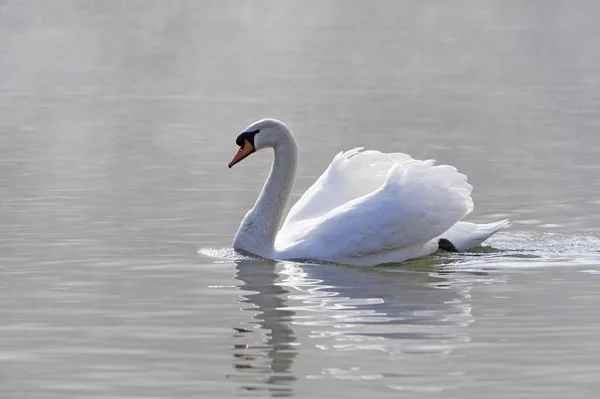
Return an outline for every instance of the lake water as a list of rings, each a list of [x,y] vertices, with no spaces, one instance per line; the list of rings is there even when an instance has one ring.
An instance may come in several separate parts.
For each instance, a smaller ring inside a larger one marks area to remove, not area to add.
[[[288,396],[303,398],[595,398],[600,387],[600,167],[600,31],[598,2],[423,1],[251,1],[0,1],[0,398],[210,398]],[[236,150],[235,137],[247,124],[269,115],[284,120],[295,132],[300,148],[300,167],[292,200],[297,199],[340,150],[361,146],[452,164],[470,177],[476,209],[468,220],[482,222],[511,217],[514,226],[489,241],[490,247],[463,255],[440,254],[394,266],[367,268],[261,261],[241,257],[229,249],[240,220],[254,202],[268,172],[271,156],[260,152],[230,171],[226,166]]]

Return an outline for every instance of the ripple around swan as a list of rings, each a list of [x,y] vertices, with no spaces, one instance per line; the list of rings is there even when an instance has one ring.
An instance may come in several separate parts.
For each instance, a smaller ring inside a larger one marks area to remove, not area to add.
[[[255,256],[243,254],[239,252],[232,248],[202,248],[198,250],[198,253],[205,256],[223,261],[230,261],[247,260],[262,259]]]
[[[487,267],[526,268],[534,267],[596,265],[600,263],[600,237],[595,235],[572,235],[556,233],[526,231],[522,232],[499,233],[487,240],[485,245],[460,254],[452,254],[441,251],[431,256],[403,262],[396,265],[405,268],[415,268],[445,265],[449,267],[468,268]],[[248,254],[243,254],[231,248],[201,248],[198,253],[205,256],[224,261],[251,260],[262,259]],[[308,261],[301,263],[317,264],[321,263]],[[391,265],[382,265],[386,267]]]
[[[454,267],[465,269],[490,268],[521,268],[593,265],[600,265],[600,237],[593,235],[574,235],[555,233],[527,232],[517,232],[515,233],[501,233],[488,240],[489,247],[483,247],[455,257]]]

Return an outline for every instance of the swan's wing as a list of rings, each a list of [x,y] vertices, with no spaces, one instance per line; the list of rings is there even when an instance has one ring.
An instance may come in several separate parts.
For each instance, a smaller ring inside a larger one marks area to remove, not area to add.
[[[376,190],[383,185],[389,172],[394,166],[403,164],[413,159],[409,155],[402,153],[382,153],[378,151],[361,151],[363,148],[357,148],[337,154],[326,170],[291,209],[283,225],[320,216],[350,201],[368,194]]]
[[[457,251],[463,251],[478,246],[495,233],[510,226],[509,219],[504,220],[487,224],[478,224],[467,222],[458,222],[445,232],[439,237],[450,241]]]
[[[390,170],[382,185],[373,192],[345,203],[324,214],[286,224],[277,236],[276,249],[279,253],[288,258],[307,258],[335,262],[357,264],[356,259],[387,251],[392,251],[416,245],[423,245],[443,233],[472,210],[473,204],[470,195],[472,188],[466,181],[466,177],[448,165],[434,166],[434,161],[416,161],[412,160],[399,165]]]

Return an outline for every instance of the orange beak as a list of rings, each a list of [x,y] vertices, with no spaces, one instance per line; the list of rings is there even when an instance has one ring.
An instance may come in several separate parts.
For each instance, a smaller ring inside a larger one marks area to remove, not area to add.
[[[239,148],[239,150],[234,156],[232,160],[228,165],[229,169],[230,168],[248,156],[255,151],[255,149],[251,143],[247,140],[244,140],[244,145]]]

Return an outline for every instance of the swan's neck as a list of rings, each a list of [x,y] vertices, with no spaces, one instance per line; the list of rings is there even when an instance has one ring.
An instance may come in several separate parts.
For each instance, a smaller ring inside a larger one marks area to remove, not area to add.
[[[274,147],[274,159],[269,176],[254,206],[247,214],[243,220],[233,242],[234,248],[267,258],[271,258],[273,254],[275,239],[283,218],[286,206],[295,178],[298,154],[296,143],[293,136],[290,132],[280,143]]]

